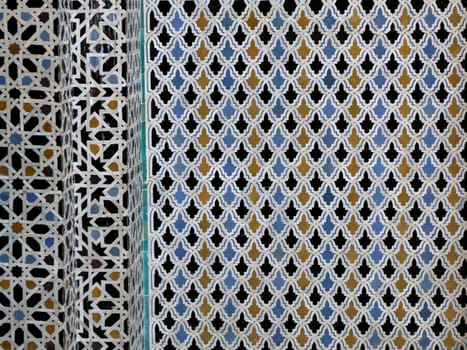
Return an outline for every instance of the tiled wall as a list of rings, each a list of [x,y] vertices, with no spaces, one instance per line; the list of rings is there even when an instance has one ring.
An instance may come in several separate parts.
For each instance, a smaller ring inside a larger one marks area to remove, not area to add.
[[[145,65],[150,287],[151,349],[462,349],[466,342],[466,223],[460,212],[465,209],[466,141],[466,7],[459,1],[176,1],[145,1]]]
[[[465,209],[466,9],[462,1],[253,1],[111,0],[5,0],[0,3],[0,349],[210,349],[433,348],[460,349],[466,342],[466,297]],[[141,121],[141,96],[144,100],[145,120]]]

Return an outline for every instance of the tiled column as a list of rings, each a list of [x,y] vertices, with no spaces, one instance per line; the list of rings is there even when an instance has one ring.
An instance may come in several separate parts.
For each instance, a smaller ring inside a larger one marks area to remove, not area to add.
[[[8,0],[0,3],[0,345],[1,349],[136,349],[142,346],[142,325],[140,237],[140,130],[139,1],[26,1]]]
[[[141,340],[141,320],[143,313],[140,298],[141,293],[140,222],[140,145],[139,131],[140,108],[139,33],[139,1],[71,1],[71,11],[73,52],[73,95],[74,101],[73,136],[76,212],[75,229],[77,241],[76,260],[78,319],[77,330],[78,336],[77,349],[139,349]]]
[[[67,13],[58,0],[30,1],[6,0],[0,2],[0,349],[69,349],[73,342],[74,316],[74,298],[72,284],[72,254],[73,250],[71,160],[71,104],[69,86],[70,57]]]

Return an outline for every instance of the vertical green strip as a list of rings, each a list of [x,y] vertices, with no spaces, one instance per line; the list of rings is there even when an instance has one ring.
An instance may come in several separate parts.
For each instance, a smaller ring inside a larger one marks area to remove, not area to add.
[[[146,154],[146,130],[145,117],[146,113],[145,102],[145,52],[144,48],[145,42],[144,29],[145,31],[144,10],[144,0],[140,0],[140,31],[139,35],[140,45],[141,88],[141,157],[142,179],[142,224],[143,234],[142,238],[143,270],[143,290],[144,324],[144,350],[150,350],[149,318],[149,292],[148,249],[147,208],[147,177]]]

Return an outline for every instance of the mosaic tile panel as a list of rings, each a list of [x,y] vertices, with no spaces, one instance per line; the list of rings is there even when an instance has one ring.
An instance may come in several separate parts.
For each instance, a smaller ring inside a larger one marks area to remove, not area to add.
[[[9,0],[0,2],[0,251],[0,349],[69,349],[73,342],[74,317],[73,258],[71,147],[71,119],[70,68],[71,64],[69,26],[66,2],[53,1],[15,1]]]
[[[465,212],[466,124],[466,7],[459,1],[277,1],[145,1],[145,68],[150,287],[150,349],[464,349],[466,342],[466,263]]]
[[[77,239],[76,258],[77,304],[83,306],[78,309],[77,330],[77,349],[136,349],[142,347],[142,277],[140,243],[140,209],[141,203],[140,152],[140,109],[139,22],[140,4],[138,0],[126,1],[71,1],[73,77],[73,100],[74,104],[73,135],[78,137],[73,139],[74,160],[75,230]]]

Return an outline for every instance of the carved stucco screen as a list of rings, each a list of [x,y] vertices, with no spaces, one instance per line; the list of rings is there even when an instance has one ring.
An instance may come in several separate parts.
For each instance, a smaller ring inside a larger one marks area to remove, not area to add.
[[[466,284],[465,221],[461,214],[465,204],[466,37],[466,9],[460,1],[335,1],[107,1],[4,0],[0,4],[0,349],[239,349],[462,348],[466,342]]]

